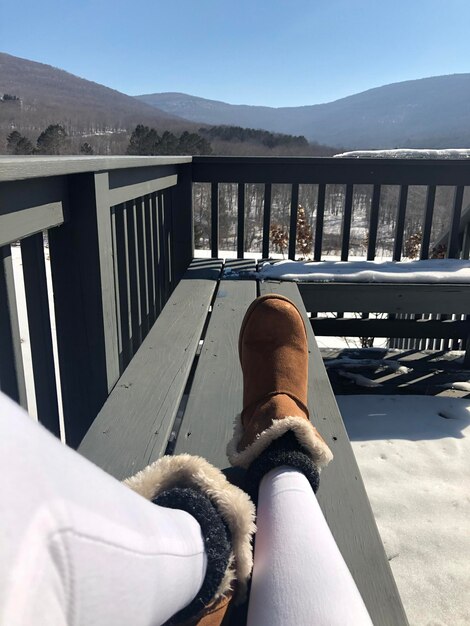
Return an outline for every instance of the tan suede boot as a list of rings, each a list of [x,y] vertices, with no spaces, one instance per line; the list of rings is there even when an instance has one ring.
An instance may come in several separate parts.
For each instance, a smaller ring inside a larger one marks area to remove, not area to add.
[[[308,344],[305,326],[300,312],[290,300],[280,295],[269,294],[256,299],[248,309],[242,324],[239,341],[239,353],[244,382],[243,411],[236,419],[234,435],[227,448],[227,454],[232,465],[247,468],[276,440],[291,432],[302,450],[318,468],[325,466],[332,458],[331,451],[309,419],[307,404],[308,374]]]

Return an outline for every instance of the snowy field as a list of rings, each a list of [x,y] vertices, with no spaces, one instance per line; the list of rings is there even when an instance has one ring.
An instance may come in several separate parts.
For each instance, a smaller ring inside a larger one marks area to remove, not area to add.
[[[337,397],[381,535],[411,626],[462,626],[470,624],[470,535],[469,530],[470,506],[470,400],[425,396],[372,396],[356,395]]]
[[[355,395],[337,397],[397,584],[412,626],[462,626],[470,624],[469,582],[470,578],[470,537],[468,521],[470,514],[470,400],[424,396],[371,396]],[[30,415],[35,416],[35,399],[21,263],[20,248],[12,247],[13,263],[19,308],[19,319]],[[320,347],[346,348],[345,338],[325,337],[318,340]],[[48,281],[50,286],[50,268],[47,247],[45,253]],[[210,251],[197,251],[199,257],[210,257]],[[237,254],[220,252],[223,258],[235,258]],[[249,258],[258,258],[262,255],[250,254]],[[53,332],[56,359],[55,333]],[[330,262],[339,259],[330,257]]]

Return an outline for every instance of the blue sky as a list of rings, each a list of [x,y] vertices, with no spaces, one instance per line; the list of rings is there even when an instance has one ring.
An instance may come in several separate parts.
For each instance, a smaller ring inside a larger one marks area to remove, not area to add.
[[[290,106],[326,102],[380,85],[421,77],[470,71],[470,0],[458,0],[215,0],[0,0],[0,51],[52,65],[132,95],[164,91],[178,91],[229,102],[275,106]]]

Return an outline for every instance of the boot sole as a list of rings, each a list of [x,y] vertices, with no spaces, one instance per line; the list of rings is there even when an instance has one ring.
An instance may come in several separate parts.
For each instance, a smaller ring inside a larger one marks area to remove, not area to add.
[[[251,315],[258,305],[270,299],[283,301],[288,303],[292,305],[299,315],[302,321],[303,327],[307,339],[307,333],[305,323],[303,317],[298,309],[294,303],[288,298],[279,294],[267,294],[257,298],[251,303],[246,312],[240,329],[239,337],[238,348],[240,363],[242,362],[242,341],[245,328],[248,322]]]

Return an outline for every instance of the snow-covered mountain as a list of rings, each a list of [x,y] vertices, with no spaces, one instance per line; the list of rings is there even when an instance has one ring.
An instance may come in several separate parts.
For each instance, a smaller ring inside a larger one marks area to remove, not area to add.
[[[325,104],[278,108],[231,104],[178,93],[160,93],[137,96],[138,99],[159,109],[195,122],[210,124],[229,124],[305,136],[310,140],[335,146],[348,146],[352,148],[387,148],[406,147],[439,148],[448,147],[457,148],[470,146],[470,74],[455,74],[408,81],[382,86]]]

